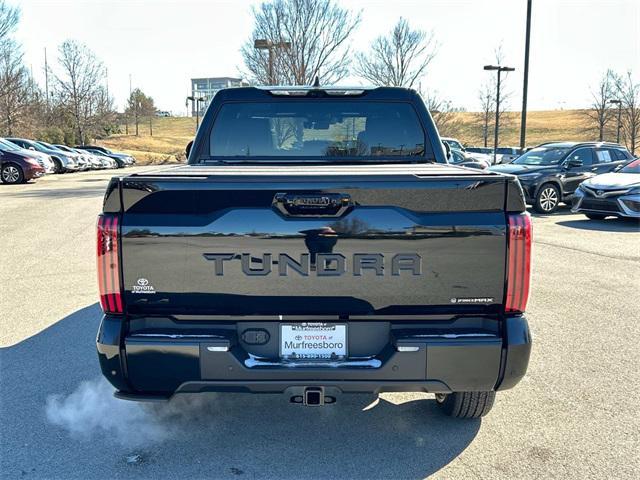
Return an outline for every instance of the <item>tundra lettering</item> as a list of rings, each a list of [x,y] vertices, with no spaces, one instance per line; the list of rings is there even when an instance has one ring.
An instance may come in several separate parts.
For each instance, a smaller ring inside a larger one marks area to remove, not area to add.
[[[224,276],[224,262],[239,258],[241,262],[241,269],[244,274],[250,276],[264,276],[270,274],[272,265],[278,265],[278,276],[287,276],[289,268],[303,276],[309,276],[310,267],[316,267],[316,276],[340,276],[348,272],[347,260],[344,255],[336,253],[326,254],[320,253],[316,255],[316,263],[310,264],[310,254],[300,254],[299,261],[284,253],[279,253],[276,260],[272,259],[274,255],[270,253],[263,253],[259,258],[249,253],[236,254],[232,253],[217,254],[213,253],[205,253],[204,258],[214,262],[214,271],[216,276]],[[371,270],[378,276],[384,276],[384,255],[376,253],[369,254],[355,253],[352,258],[353,276],[362,276],[365,269]],[[390,261],[390,267],[391,275],[398,276],[404,271],[411,272],[412,275],[421,275],[422,267],[422,259],[420,255],[414,254],[395,254]]]
[[[189,163],[113,178],[107,188],[97,231],[98,285],[104,314],[96,340],[101,369],[120,399],[166,401],[176,394],[208,392],[284,393],[294,403],[317,406],[334,403],[343,393],[428,392],[446,415],[463,418],[483,417],[492,408],[496,392],[514,387],[526,373],[531,345],[526,309],[530,287],[531,225],[520,184],[515,177],[450,164],[432,119],[420,95],[411,89],[388,87],[265,87],[222,88],[212,99],[187,154]]]

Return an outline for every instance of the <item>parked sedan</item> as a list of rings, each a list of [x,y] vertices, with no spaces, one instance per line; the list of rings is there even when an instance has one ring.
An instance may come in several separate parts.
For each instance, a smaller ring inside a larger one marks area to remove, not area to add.
[[[614,143],[598,142],[554,142],[541,145],[527,152],[509,164],[492,166],[489,170],[516,175],[521,183],[527,203],[533,206],[537,212],[547,214],[553,213],[561,202],[569,203],[579,184],[590,177],[613,171],[617,167],[625,164],[633,157],[624,147]]]
[[[82,163],[83,161],[86,169],[99,169],[103,168],[102,163],[98,158],[89,152],[84,151],[72,148],[65,145],[55,144],[54,147],[69,153],[79,155]]]
[[[7,141],[0,144],[0,177],[3,183],[10,184],[16,184],[25,182],[40,177],[45,174],[45,170],[34,157],[29,155],[19,147],[10,145]]]
[[[98,152],[91,152],[75,148],[70,149],[75,152],[85,156],[91,162],[92,168],[97,169],[117,168],[114,160],[101,154]]]
[[[493,156],[492,155],[493,153],[493,149],[488,147],[467,147],[466,149],[467,153],[480,153]]]
[[[75,159],[80,171],[84,171],[93,168],[92,162],[88,155],[85,154],[85,152],[78,152],[64,145],[56,144],[50,144],[46,142],[42,141],[37,142],[46,147],[54,149],[63,152],[67,155],[71,156]]]
[[[475,158],[469,155],[464,152],[458,150],[452,149],[451,152],[450,163],[461,166],[483,170],[488,168],[491,165],[488,161]]]
[[[496,164],[505,164],[510,163],[518,157],[522,153],[519,148],[511,147],[499,147],[496,151]]]
[[[63,145],[56,145],[54,146],[65,151],[78,154],[87,161],[88,165],[92,168],[97,169],[118,168],[118,164],[115,159],[108,156],[97,150],[93,151],[89,150],[85,150],[78,148],[73,148]]]
[[[99,155],[96,153],[97,156],[101,161],[103,165],[103,168],[108,169],[113,169],[118,168],[118,165],[115,159],[109,157],[105,155]]]
[[[88,145],[83,146],[77,146],[76,148],[106,155],[116,160],[120,168],[131,165],[135,164],[135,158],[127,154],[120,152],[115,152],[104,147],[98,146]]]
[[[492,165],[493,163],[493,155],[483,154],[485,153],[469,152],[468,150],[462,153],[466,154],[465,155],[478,161],[482,163],[487,163],[488,165]]]
[[[454,138],[447,137],[443,137],[442,136],[441,141],[447,144],[451,147],[452,150],[456,150],[464,152],[465,150],[464,146],[462,144],[458,139]]]
[[[56,169],[56,173],[61,173],[77,171],[80,168],[76,162],[75,158],[58,149],[47,147],[40,142],[19,138],[12,137],[5,139],[23,148],[39,152],[44,153],[50,156],[54,162]]]
[[[0,144],[4,144],[9,147],[18,148],[22,154],[29,156],[35,159],[44,170],[48,174],[52,173],[56,173],[56,166],[53,160],[50,155],[40,152],[33,150],[25,149],[3,138],[0,138]]]
[[[640,159],[635,159],[628,164],[614,172],[596,176],[580,184],[574,196],[572,211],[583,213],[590,219],[601,220],[609,216],[626,217],[640,219]]]
[[[481,165],[484,164],[491,165],[492,163],[493,157],[484,153],[473,151],[466,149],[458,139],[445,137],[441,139],[443,143],[449,146],[452,151],[457,151],[462,153],[465,157],[466,161],[472,160]],[[471,167],[476,169],[477,167]]]
[[[477,147],[469,147],[463,152],[467,155],[479,161],[488,163],[490,165],[494,164],[493,149],[489,148]]]

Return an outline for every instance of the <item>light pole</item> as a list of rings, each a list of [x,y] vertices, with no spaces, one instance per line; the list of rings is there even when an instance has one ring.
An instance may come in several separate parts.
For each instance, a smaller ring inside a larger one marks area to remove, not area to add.
[[[190,101],[192,102],[192,112],[195,106],[196,116],[196,133],[200,125],[199,124],[200,102],[202,102],[206,101],[206,97],[191,96],[187,96],[189,97],[186,97],[187,102]]]
[[[291,47],[291,42],[285,41],[280,41],[275,43],[270,40],[264,39],[255,39],[254,42],[254,48],[260,50],[268,50],[268,85],[274,85],[275,81],[273,68],[274,58],[274,50],[277,48],[287,49]]]
[[[188,96],[187,95],[186,100],[187,105],[190,100],[192,103],[192,113],[194,110],[195,104],[194,104],[196,97],[192,96]],[[196,114],[196,132],[198,128],[198,117]]]
[[[612,104],[616,104],[618,105],[617,126],[617,130],[616,143],[620,144],[620,140],[621,118],[621,110],[622,104],[621,100],[617,99],[613,99],[608,101],[608,103]]]
[[[531,27],[531,18],[532,0],[527,0],[527,14],[526,27],[525,50],[524,69],[523,90],[522,105],[521,120],[520,143],[520,148],[524,151],[526,140],[526,131],[527,109],[528,84],[529,66],[530,37]]]
[[[508,72],[515,71],[515,68],[511,67],[497,65],[485,65],[484,68],[485,71],[497,71],[497,81],[496,104],[495,122],[494,135],[494,148],[493,163],[496,163],[498,143],[499,127],[499,119],[500,97],[501,72]]]

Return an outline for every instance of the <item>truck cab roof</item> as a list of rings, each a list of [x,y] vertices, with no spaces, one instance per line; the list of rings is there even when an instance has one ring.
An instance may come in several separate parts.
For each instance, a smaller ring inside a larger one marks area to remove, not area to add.
[[[283,97],[335,97],[366,98],[372,100],[394,100],[407,101],[419,96],[415,90],[402,87],[349,86],[323,86],[319,87],[309,86],[256,86],[254,87],[233,87],[220,90],[216,95],[216,100],[253,100]]]

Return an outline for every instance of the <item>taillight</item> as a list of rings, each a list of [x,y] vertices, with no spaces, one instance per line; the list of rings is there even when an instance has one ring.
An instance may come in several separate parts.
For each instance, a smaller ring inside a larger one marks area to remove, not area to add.
[[[531,218],[527,212],[523,214],[509,215],[508,220],[509,235],[508,244],[507,283],[507,289],[505,305],[506,312],[511,313],[521,313],[525,311],[530,292],[531,260],[532,229]]]
[[[118,217],[113,215],[100,215],[98,218],[97,231],[97,264],[98,280],[100,296],[100,302],[105,313],[123,313],[122,298],[120,286],[119,249],[118,241],[119,237],[118,221]]]

